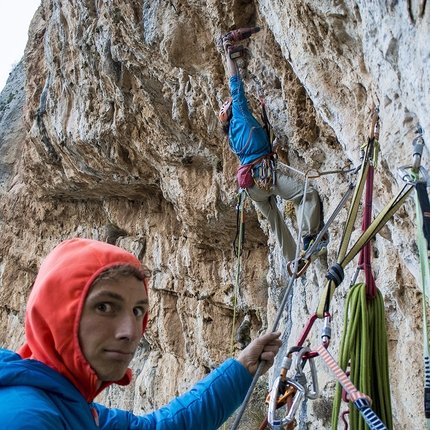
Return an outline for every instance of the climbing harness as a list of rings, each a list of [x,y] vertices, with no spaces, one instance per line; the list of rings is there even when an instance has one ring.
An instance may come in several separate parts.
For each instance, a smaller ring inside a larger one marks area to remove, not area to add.
[[[269,154],[259,158],[248,164],[242,165],[237,171],[237,178],[239,187],[245,189],[255,184],[260,188],[267,191],[271,186],[275,185],[276,179],[276,153],[269,153]]]
[[[254,165],[255,166],[251,169],[251,173],[255,184],[261,189],[268,191],[270,187],[275,185],[276,181],[276,159],[273,153],[262,158],[261,161]]]
[[[413,142],[414,147],[413,160],[412,165],[399,167],[398,172],[403,181],[410,183],[415,185],[415,200],[418,237],[418,247],[420,266],[422,294],[423,318],[423,345],[424,367],[424,410],[427,423],[427,429],[430,429],[430,360],[428,332],[427,306],[426,297],[430,299],[430,264],[428,251],[429,249],[429,242],[427,236],[428,213],[429,199],[427,189],[430,185],[430,178],[428,173],[425,168],[421,165],[421,160],[424,144],[423,133],[422,129],[419,125],[415,131],[420,134]]]

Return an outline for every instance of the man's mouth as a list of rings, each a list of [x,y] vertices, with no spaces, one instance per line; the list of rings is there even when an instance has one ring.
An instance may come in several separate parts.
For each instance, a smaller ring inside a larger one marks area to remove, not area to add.
[[[111,357],[116,359],[125,360],[125,359],[130,360],[132,359],[134,355],[134,351],[122,350],[115,349],[111,349],[109,350],[105,350],[107,354]]]

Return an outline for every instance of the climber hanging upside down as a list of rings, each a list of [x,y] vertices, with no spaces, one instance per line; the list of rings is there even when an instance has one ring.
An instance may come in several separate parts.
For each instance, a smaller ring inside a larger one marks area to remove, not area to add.
[[[219,115],[224,130],[228,133],[230,149],[237,155],[240,161],[241,167],[238,171],[239,186],[246,189],[248,194],[268,221],[287,261],[292,261],[295,257],[296,244],[276,204],[276,196],[295,202],[296,209],[300,210],[302,205],[305,205],[303,213],[303,251],[307,250],[321,228],[321,208],[320,199],[316,190],[308,186],[305,200],[303,194],[304,188],[303,184],[276,169],[276,161],[268,135],[263,127],[250,112],[239,70],[235,60],[230,58],[230,50],[236,50],[229,38],[224,37],[223,44],[227,67],[230,77],[230,85],[231,97],[222,106]],[[320,248],[325,250],[324,246],[328,243],[325,241]]]

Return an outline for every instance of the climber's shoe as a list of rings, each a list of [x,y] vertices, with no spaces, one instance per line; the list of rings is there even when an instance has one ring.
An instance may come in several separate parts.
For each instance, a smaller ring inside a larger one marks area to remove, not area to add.
[[[326,233],[312,251],[312,253],[306,258],[314,261],[319,257],[327,253],[327,248],[329,241],[328,235]],[[303,244],[302,257],[306,256],[308,250],[310,250],[314,243],[317,235],[312,236],[308,235],[303,238]]]

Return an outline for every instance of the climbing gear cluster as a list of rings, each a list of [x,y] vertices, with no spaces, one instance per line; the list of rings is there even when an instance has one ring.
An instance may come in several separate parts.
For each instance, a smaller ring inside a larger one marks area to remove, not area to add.
[[[305,189],[309,178],[317,178],[328,173],[350,173],[358,176],[355,182],[351,181],[346,192],[318,235],[305,251],[300,252],[298,244],[295,260],[287,263],[290,278],[271,331],[276,330],[294,283],[308,268],[317,247],[327,236],[328,228],[348,200],[352,197],[336,261],[329,269],[326,276],[327,282],[315,313],[310,317],[297,343],[289,349],[282,362],[280,374],[275,380],[266,400],[267,416],[259,429],[271,428],[275,430],[290,429],[294,427],[295,416],[302,402],[306,399],[314,400],[318,397],[318,380],[315,364],[316,357],[321,357],[338,380],[334,403],[331,428],[337,428],[342,401],[348,402],[348,410],[340,414],[346,429],[358,430],[367,427],[373,430],[393,429],[389,380],[387,334],[385,323],[385,311],[382,294],[376,286],[371,267],[371,241],[415,189],[416,193],[417,221],[419,233],[419,250],[421,266],[423,310],[425,390],[424,394],[425,414],[430,429],[430,365],[426,309],[426,297],[430,297],[430,266],[429,262],[430,238],[430,204],[427,190],[430,185],[430,176],[421,164],[424,141],[421,127],[416,131],[420,134],[413,142],[414,149],[412,165],[399,167],[398,171],[404,185],[373,220],[372,201],[374,171],[377,165],[379,148],[379,112],[377,108],[372,116],[368,140],[360,149],[361,165],[356,168],[345,168],[335,172],[309,171],[305,173]],[[331,337],[331,325],[330,304],[335,290],[344,280],[344,269],[359,254],[358,264],[351,281],[346,303],[344,330],[340,346],[338,364],[328,350]],[[320,344],[314,349],[304,345],[314,324],[319,318],[324,320]],[[351,245],[350,241],[364,191],[365,195],[361,234],[355,243]],[[262,368],[261,364],[231,430],[236,430]],[[355,283],[361,270],[364,274],[365,282]],[[309,370],[305,372],[305,364],[309,364]]]

